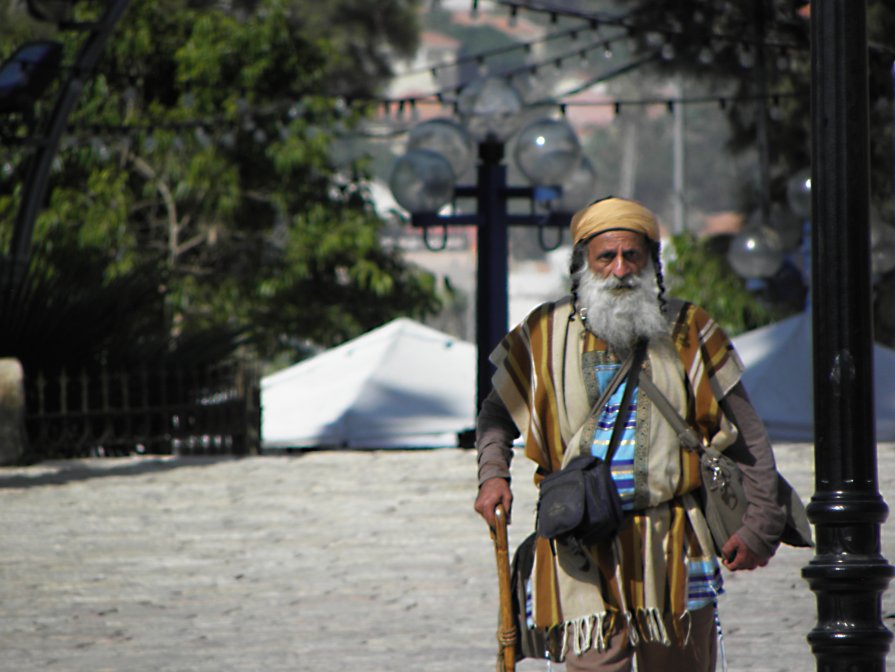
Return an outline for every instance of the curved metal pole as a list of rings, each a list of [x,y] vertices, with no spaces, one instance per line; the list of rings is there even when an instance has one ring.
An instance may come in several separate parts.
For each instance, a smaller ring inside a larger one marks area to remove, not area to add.
[[[15,222],[10,246],[11,272],[13,285],[19,280],[27,267],[30,259],[31,246],[36,219],[45,201],[50,170],[69,117],[81,94],[84,82],[91,74],[114,28],[128,5],[129,0],[113,0],[100,20],[92,26],[91,32],[82,46],[72,70],[72,75],[65,83],[32,158],[29,172],[24,187],[22,198]]]

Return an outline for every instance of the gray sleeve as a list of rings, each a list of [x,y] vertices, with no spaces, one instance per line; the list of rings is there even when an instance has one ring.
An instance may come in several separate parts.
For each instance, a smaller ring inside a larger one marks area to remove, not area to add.
[[[769,557],[775,552],[786,521],[786,513],[777,501],[777,471],[772,449],[767,432],[750,401],[742,383],[738,383],[721,401],[721,408],[730,420],[737,426],[739,433],[737,441],[725,450],[725,454],[735,460],[743,473],[744,483],[748,504],[742,527],[737,533],[752,551],[764,557]]]
[[[497,394],[492,390],[484,402],[477,418],[476,429],[476,442],[478,466],[478,485],[489,479],[497,477],[510,480],[510,466],[512,459],[512,445],[519,433],[509,413]]]

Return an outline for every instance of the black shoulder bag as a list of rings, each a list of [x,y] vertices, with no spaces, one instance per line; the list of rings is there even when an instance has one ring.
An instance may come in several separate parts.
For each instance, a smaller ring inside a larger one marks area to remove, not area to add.
[[[629,413],[630,402],[646,352],[646,342],[640,341],[605,389],[591,413],[599,412],[627,374],[627,384],[604,460],[590,454],[577,455],[564,468],[545,477],[540,485],[536,527],[538,536],[553,539],[573,538],[587,544],[591,544],[610,539],[616,535],[624,518],[620,496],[611,474],[611,459],[624,431]]]

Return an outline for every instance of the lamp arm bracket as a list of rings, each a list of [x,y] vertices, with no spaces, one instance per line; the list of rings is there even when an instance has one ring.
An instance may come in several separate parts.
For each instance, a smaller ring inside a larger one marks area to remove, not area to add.
[[[430,242],[429,235],[429,231],[430,227],[427,223],[422,226],[422,235],[424,244],[427,249],[434,252],[442,251],[446,248],[448,240],[448,232],[446,223],[442,223],[441,226],[442,232],[440,245],[434,245]]]
[[[548,252],[558,249],[562,245],[563,239],[563,227],[550,227],[550,219],[549,215],[538,221],[538,238],[539,244],[543,251]],[[544,232],[548,227],[557,229],[555,244],[549,245],[545,242],[545,237]]]

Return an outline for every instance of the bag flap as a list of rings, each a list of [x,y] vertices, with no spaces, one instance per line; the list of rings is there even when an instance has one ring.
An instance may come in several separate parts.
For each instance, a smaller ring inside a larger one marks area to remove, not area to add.
[[[796,547],[814,547],[812,536],[812,529],[803,502],[795,490],[783,476],[778,473],[778,492],[777,501],[786,513],[786,524],[780,539],[782,543]]]

